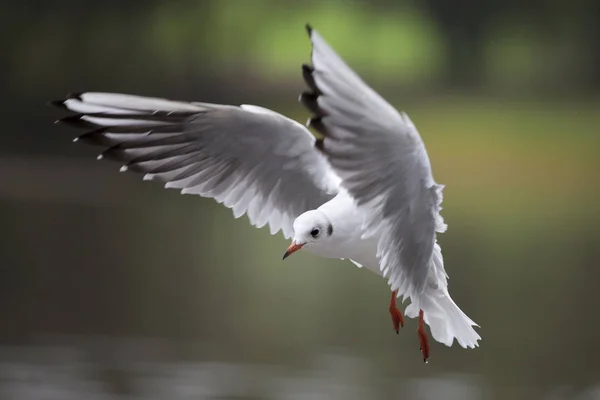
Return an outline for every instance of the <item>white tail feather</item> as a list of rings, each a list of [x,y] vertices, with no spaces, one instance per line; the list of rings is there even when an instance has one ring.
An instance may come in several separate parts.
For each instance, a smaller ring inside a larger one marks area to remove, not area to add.
[[[454,302],[445,288],[440,288],[436,289],[428,285],[419,302],[413,302],[406,308],[405,313],[407,317],[414,318],[418,316],[420,308],[423,310],[425,323],[429,325],[432,335],[435,340],[448,346],[452,345],[455,338],[462,348],[474,348],[478,346],[478,340],[482,339],[473,327],[478,325],[467,316]]]

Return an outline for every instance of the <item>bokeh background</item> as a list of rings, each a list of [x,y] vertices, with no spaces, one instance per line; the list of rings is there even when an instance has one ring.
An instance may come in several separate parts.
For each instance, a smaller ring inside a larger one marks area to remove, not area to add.
[[[550,1],[538,0],[288,1],[261,0],[237,1],[31,1],[3,0],[0,15],[0,102],[3,119],[0,147],[0,399],[495,399],[600,399],[600,245],[600,159],[600,3],[592,0]],[[446,185],[443,212],[450,229],[440,237],[454,300],[481,326],[482,346],[475,351],[433,343],[431,363],[422,364],[413,319],[396,336],[388,312],[389,291],[384,280],[345,261],[323,260],[302,251],[282,264],[281,255],[288,242],[250,225],[210,199],[180,195],[131,174],[117,174],[119,165],[95,161],[96,149],[70,142],[79,132],[52,122],[64,114],[44,104],[76,90],[116,91],[196,101],[267,106],[303,122],[309,114],[295,101],[303,88],[299,65],[309,60],[309,43],[303,25],[309,21],[376,90],[414,119],[426,143],[437,181]]]

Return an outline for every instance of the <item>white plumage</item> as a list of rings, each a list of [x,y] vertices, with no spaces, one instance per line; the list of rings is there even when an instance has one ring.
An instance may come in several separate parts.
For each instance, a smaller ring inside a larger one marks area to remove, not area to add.
[[[82,93],[54,103],[77,113],[60,121],[92,130],[77,139],[107,148],[100,157],[124,162],[122,171],[142,172],[145,180],[156,180],[183,193],[210,197],[232,209],[236,218],[245,213],[256,227],[269,225],[271,234],[281,231],[297,245],[324,257],[348,259],[385,277],[394,292],[412,301],[405,311],[407,316],[416,318],[421,310],[435,340],[450,346],[455,338],[462,347],[476,347],[480,338],[472,326],[478,326],[460,310],[448,293],[446,273],[436,235],[447,228],[440,214],[443,187],[434,181],[426,149],[415,126],[406,114],[397,111],[359,78],[331,48],[317,32],[309,28],[312,45],[312,66],[303,65],[304,78],[310,90],[302,94],[300,100],[314,114],[308,124],[322,133],[325,138],[318,140],[301,124],[273,111],[253,105],[231,106],[170,100],[111,93]]]

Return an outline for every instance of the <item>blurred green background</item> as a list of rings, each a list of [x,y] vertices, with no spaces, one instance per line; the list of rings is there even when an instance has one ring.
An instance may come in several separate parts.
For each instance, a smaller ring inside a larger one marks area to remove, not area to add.
[[[600,2],[589,0],[520,2],[516,0],[296,1],[52,1],[3,1],[0,24],[0,104],[4,114],[0,148],[0,399],[231,399],[375,399],[600,399],[600,294],[600,209],[597,198],[600,193]],[[79,132],[51,123],[63,114],[44,106],[46,102],[80,90],[112,91],[207,102],[264,105],[304,122],[309,114],[295,101],[304,87],[299,66],[309,60],[309,42],[303,27],[309,21],[368,83],[414,120],[427,146],[437,181],[446,185],[443,214],[450,229],[440,237],[453,298],[481,327],[481,348],[469,350],[433,343],[431,363],[422,364],[413,319],[396,336],[387,309],[389,291],[384,280],[345,261],[323,260],[302,251],[282,264],[281,255],[288,243],[281,236],[271,237],[266,229],[256,230],[213,200],[167,191],[132,174],[117,174],[119,165],[95,161],[96,149],[70,143]]]

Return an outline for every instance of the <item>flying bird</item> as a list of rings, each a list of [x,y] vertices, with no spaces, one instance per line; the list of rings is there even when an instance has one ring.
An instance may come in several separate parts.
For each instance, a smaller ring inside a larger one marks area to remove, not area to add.
[[[421,353],[426,363],[431,353],[425,323],[436,341],[451,347],[455,339],[463,348],[475,348],[481,338],[474,328],[478,326],[455,304],[450,295],[441,250],[435,235],[447,229],[440,212],[443,186],[434,181],[426,148],[414,124],[405,113],[396,110],[364,82],[336,53],[317,32],[307,25],[312,48],[310,65],[304,64],[301,70],[308,89],[300,95],[300,102],[313,114],[305,126],[276,112],[254,105],[231,106],[197,102],[188,102],[113,93],[88,92],[70,95],[52,104],[76,113],[56,121],[87,129],[76,141],[104,147],[99,157],[122,162],[121,169],[144,174],[144,180],[155,180],[184,193],[213,198],[232,210],[236,219],[245,213],[255,227],[269,226],[271,234],[281,233],[291,241],[283,259],[302,248],[322,257],[347,259],[360,268],[371,270],[387,280],[392,292],[388,308],[397,334],[405,319],[397,306],[396,298],[411,299],[404,315],[418,319],[417,330]],[[318,139],[308,128],[318,131]]]

